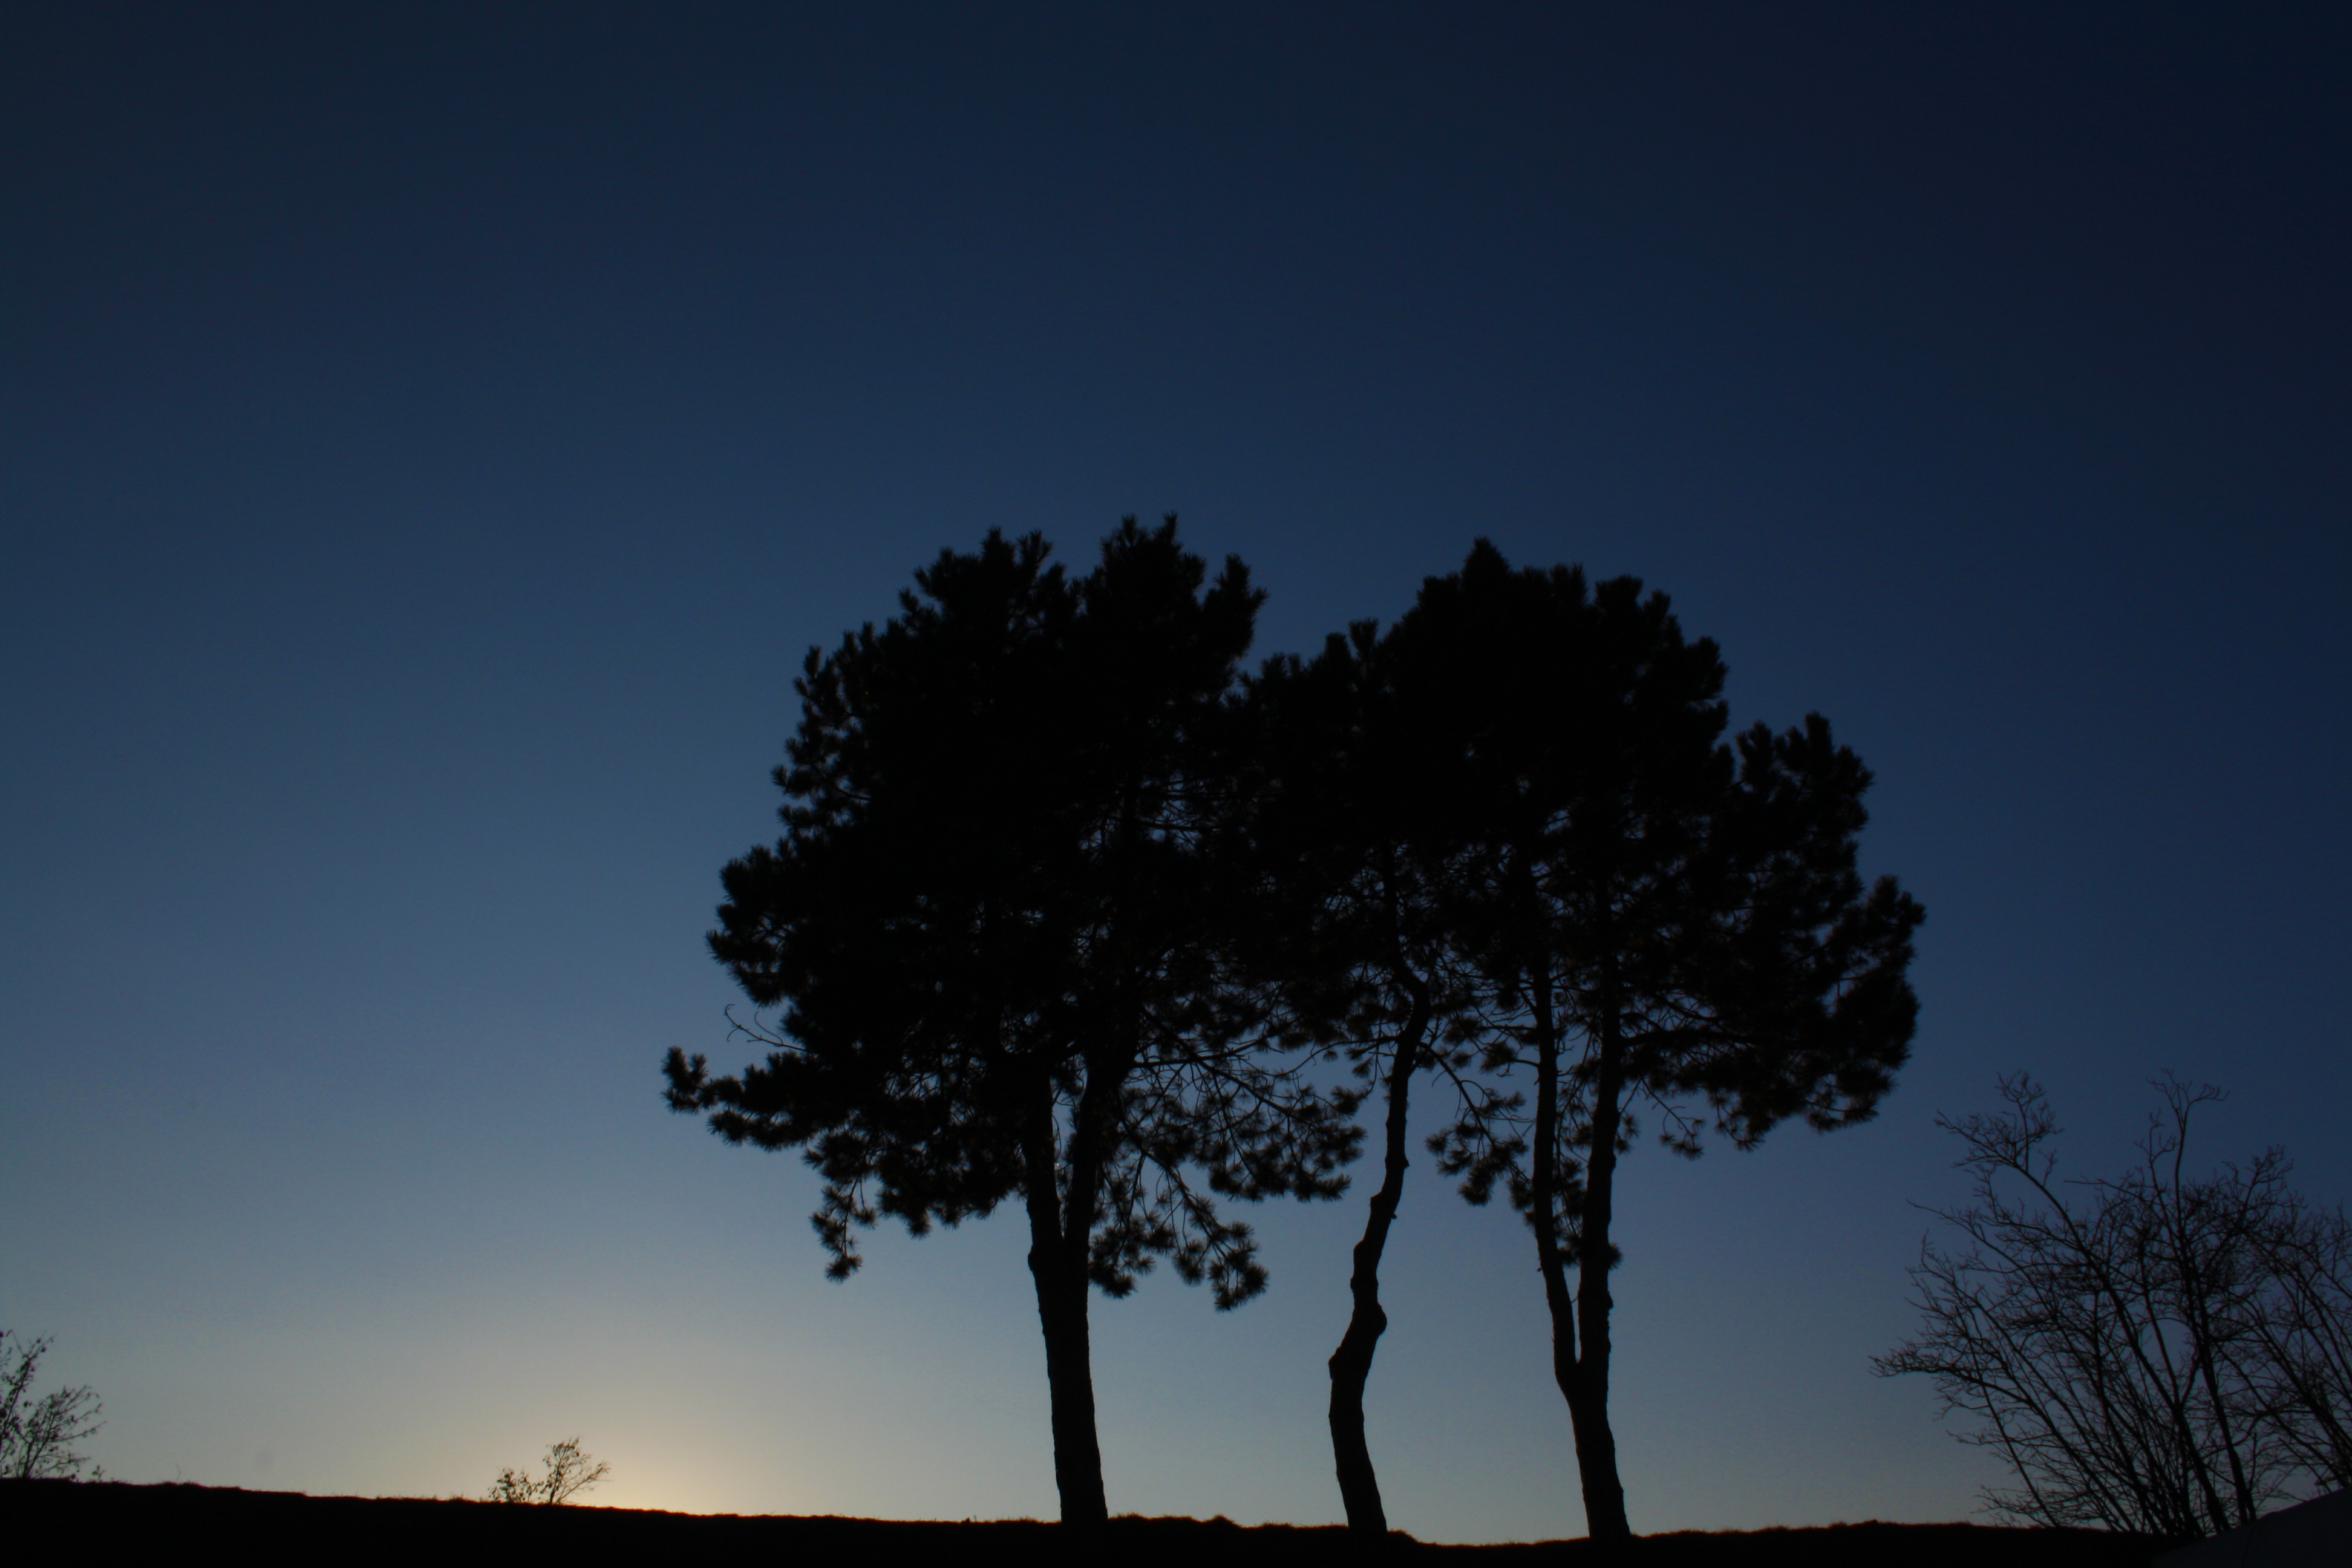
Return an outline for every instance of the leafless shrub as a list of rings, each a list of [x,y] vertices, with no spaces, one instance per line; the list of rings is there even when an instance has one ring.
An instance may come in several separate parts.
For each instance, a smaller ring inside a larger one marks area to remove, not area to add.
[[[2264,1408],[2278,1415],[2278,1441],[2300,1468],[2331,1488],[2352,1487],[2352,1225],[2342,1211],[2314,1211],[2290,1194],[2282,1222],[2257,1232],[2252,1241],[2269,1288],[2252,1327],[2259,1352],[2253,1379]]]
[[[29,1340],[0,1329],[0,1476],[23,1479],[46,1478],[80,1479],[87,1458],[73,1447],[100,1427],[101,1402],[88,1386],[63,1387],[27,1404],[27,1394],[40,1360],[52,1342],[47,1336]],[[104,1479],[103,1468],[92,1466],[90,1479]]]
[[[2089,1525],[2200,1538],[2251,1522],[2266,1505],[2301,1491],[2352,1485],[2352,1229],[2340,1211],[2318,1211],[2285,1184],[2291,1163],[2278,1148],[2201,1179],[2186,1173],[2186,1150],[2192,1111],[2222,1092],[2162,1080],[2165,1112],[2151,1117],[2138,1167],[2119,1178],[2057,1178],[2050,1143],[2061,1131],[2039,1087],[2022,1075],[2003,1081],[2004,1111],[1938,1123],[1962,1140],[1975,1184],[1969,1206],[1934,1212],[1961,1234],[1956,1250],[1927,1240],[1914,1274],[1925,1332],[1874,1363],[1880,1374],[1922,1373],[1933,1378],[1945,1412],[1972,1418],[1958,1437],[1998,1450],[2019,1479],[2015,1489],[1988,1489],[1984,1499],[1995,1512],[2046,1525]]]
[[[593,1459],[581,1449],[578,1436],[551,1445],[546,1455],[546,1473],[535,1479],[527,1468],[506,1468],[499,1473],[486,1494],[486,1500],[494,1502],[558,1505],[608,1478],[610,1465]]]

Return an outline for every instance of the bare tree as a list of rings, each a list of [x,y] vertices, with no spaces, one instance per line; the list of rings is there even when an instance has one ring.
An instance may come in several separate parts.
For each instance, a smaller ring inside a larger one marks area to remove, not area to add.
[[[2256,1233],[2252,1243],[2268,1288],[2252,1326],[2257,1351],[2252,1379],[2263,1406],[2277,1424],[2278,1440],[2300,1468],[2332,1489],[2352,1488],[2352,1224],[2341,1210],[2317,1210],[2292,1193],[2285,1194],[2271,1224]]]
[[[2296,1491],[2352,1484],[2347,1415],[2352,1411],[2352,1234],[2342,1213],[2317,1211],[2285,1184],[2292,1165],[2278,1148],[2200,1178],[2187,1172],[2187,1142],[2195,1108],[2223,1098],[2221,1089],[2159,1081],[2166,1110],[2151,1117],[2137,1167],[2119,1178],[2058,1178],[2050,1145],[2061,1131],[2040,1087],[2021,1074],[2002,1081],[2003,1111],[1937,1122],[1962,1141],[1975,1185],[1968,1206],[1934,1212],[1960,1233],[1957,1249],[1927,1239],[1914,1274],[1926,1331],[1874,1363],[1881,1375],[1920,1373],[1933,1377],[1945,1412],[1971,1418],[1958,1438],[1998,1450],[2019,1482],[1984,1494],[1992,1510],[2045,1525],[2089,1524],[2194,1539],[2236,1528]]]
[[[594,1460],[582,1450],[578,1436],[551,1445],[546,1454],[546,1474],[534,1478],[527,1468],[503,1468],[486,1494],[486,1500],[495,1502],[559,1505],[608,1478],[610,1465]]]
[[[29,1340],[0,1329],[0,1477],[81,1479],[82,1467],[89,1461],[73,1447],[100,1429],[102,1405],[88,1386],[63,1387],[28,1404],[26,1399],[40,1360],[52,1342],[47,1336]],[[91,1479],[104,1479],[102,1468],[92,1466]]]

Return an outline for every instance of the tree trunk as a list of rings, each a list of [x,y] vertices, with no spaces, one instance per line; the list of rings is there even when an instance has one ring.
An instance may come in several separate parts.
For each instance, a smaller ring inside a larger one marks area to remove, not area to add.
[[[1032,1250],[1030,1261],[1036,1286],[1041,1324],[1045,1342],[1055,1473],[1062,1522],[1072,1525],[1099,1525],[1108,1518],[1091,1378],[1087,1286],[1082,1269],[1070,1280],[1070,1270]]]
[[[1045,1346],[1054,1455],[1062,1522],[1076,1526],[1100,1526],[1108,1518],[1091,1377],[1086,1249],[1091,1228],[1091,1214],[1073,1238],[1059,1203],[1051,1096],[1046,1097],[1041,1116],[1034,1112],[1024,1140],[1024,1196],[1032,1234],[1029,1259]]]
[[[1591,1121],[1591,1134],[1579,1235],[1577,1304],[1581,1338],[1575,1366],[1576,1392],[1569,1397],[1590,1534],[1596,1540],[1622,1543],[1631,1538],[1607,1405],[1611,1359],[1609,1276],[1615,1258],[1610,1236],[1623,1079],[1622,1044],[1613,1009],[1604,1016]]]
[[[1340,1342],[1328,1360],[1331,1390],[1328,1411],[1337,1476],[1350,1531],[1384,1538],[1388,1525],[1364,1430],[1363,1395],[1378,1342],[1388,1323],[1378,1292],[1380,1261],[1400,1202],[1407,1166],[1407,1115],[1410,1089],[1430,1014],[1429,989],[1415,977],[1407,981],[1414,993],[1411,1014],[1398,1038],[1388,1074],[1383,1183],[1371,1198],[1365,1229],[1352,1254],[1351,1315]]]
[[[1589,1536],[1612,1555],[1631,1539],[1606,1407],[1609,1356],[1608,1231],[1622,1067],[1613,1027],[1604,1032],[1592,1121],[1592,1148],[1587,1163],[1584,1204],[1578,1218],[1578,1288],[1571,1298],[1557,1230],[1560,1188],[1558,1152],[1561,1113],[1559,1040],[1549,964],[1530,974],[1536,1025],[1537,1100],[1532,1137],[1531,1199],[1540,1269],[1553,1331],[1553,1373],[1570,1414]]]

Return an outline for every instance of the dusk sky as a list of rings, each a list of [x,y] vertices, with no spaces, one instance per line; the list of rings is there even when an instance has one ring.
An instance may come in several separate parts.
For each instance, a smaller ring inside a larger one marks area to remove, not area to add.
[[[1122,514],[1177,511],[1193,549],[1244,556],[1268,594],[1253,659],[1403,608],[1485,534],[1517,563],[1640,575],[1724,649],[1735,725],[1824,712],[1877,773],[1864,858],[1922,899],[1916,1055],[1874,1123],[1685,1162],[1644,1145],[1622,1172],[1614,1412],[1635,1530],[1968,1517],[1993,1467],[1938,1427],[1927,1385],[1874,1378],[1869,1360],[1916,1329],[1905,1268],[1962,1182],[1935,1116],[1990,1108],[2005,1071],[2047,1083],[2075,1171],[2119,1167],[2167,1069],[2231,1090],[2200,1134],[2214,1160],[2287,1144],[2313,1197],[2352,1196],[2352,1028],[2342,1003],[2352,909],[2352,8],[2336,5],[131,6],[76,2],[0,12],[0,1326],[57,1339],[47,1371],[105,1399],[94,1455],[118,1478],[362,1494],[467,1494],[574,1433],[614,1470],[593,1501],[635,1507],[943,1518],[1055,1515],[1043,1353],[1017,1214],[919,1240],[878,1231],[855,1279],[828,1283],[798,1159],[726,1147],[660,1102],[665,1048],[748,1061],[723,1013],[739,994],[704,948],[725,860],[775,833],[773,784],[803,651],[874,618],[937,551],[1034,528],[1081,567]],[[1110,1509],[1317,1523],[1340,1518],[1323,1410],[1368,1173],[1338,1205],[1260,1211],[1271,1291],[1229,1315],[1164,1270],[1093,1314]],[[1389,1257],[1369,1428],[1391,1522],[1427,1540],[1576,1535],[1584,1521],[1531,1246],[1507,1210],[1467,1208],[1420,1156]]]

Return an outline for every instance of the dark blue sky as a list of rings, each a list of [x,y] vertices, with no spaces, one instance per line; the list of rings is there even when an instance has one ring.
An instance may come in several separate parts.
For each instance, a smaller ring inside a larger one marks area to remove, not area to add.
[[[1866,1360],[1912,1327],[1902,1269],[1954,1178],[1933,1115],[1983,1107],[2004,1069],[2047,1079],[2086,1167],[2120,1160],[2162,1068],[2231,1086],[2210,1152],[2289,1143],[2315,1195],[2352,1192],[2344,970],[2352,432],[2352,20],[2341,6],[945,7],[140,7],[18,5],[0,19],[0,1322],[58,1336],[55,1365],[109,1401],[99,1456],[119,1475],[333,1490],[459,1492],[574,1430],[615,1464],[614,1503],[940,1516],[1051,1513],[1042,1361],[1016,1237],[1002,1221],[877,1248],[853,1284],[824,1284],[799,1166],[723,1148],[659,1108],[656,1059],[673,1043],[726,1058],[727,982],[701,950],[722,860],[766,835],[800,651],[889,609],[913,566],[992,527],[1041,529],[1080,562],[1121,513],[1179,510],[1196,548],[1243,553],[1270,592],[1259,649],[1304,648],[1351,616],[1391,616],[1484,532],[1517,559],[1643,575],[1726,649],[1736,721],[1826,711],[1879,773],[1867,858],[1924,898],[1917,1058],[1876,1124],[1681,1166],[1653,1149],[1629,1166],[1618,1410],[1635,1528],[1962,1515],[1987,1471],[1935,1427],[1927,1389],[1873,1381]],[[1332,1519],[1321,1365],[1342,1324],[1358,1201],[1264,1216],[1274,1292],[1230,1318],[1169,1279],[1096,1314],[1112,1509]],[[1450,1198],[1423,1163],[1400,1229],[1371,1428],[1394,1522],[1428,1538],[1527,1537],[1582,1528],[1525,1234]]]

